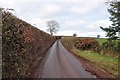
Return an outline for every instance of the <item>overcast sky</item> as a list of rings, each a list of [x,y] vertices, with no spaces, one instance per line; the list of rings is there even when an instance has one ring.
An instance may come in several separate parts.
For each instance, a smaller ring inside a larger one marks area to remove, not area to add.
[[[74,32],[75,33],[79,36],[96,37],[98,34],[102,36],[100,37],[105,37],[105,32],[103,32],[100,28],[100,26],[107,27],[112,23],[109,20],[110,15],[109,14],[107,10],[108,6],[108,5],[103,2],[107,1],[108,0],[0,0],[0,7],[9,8],[11,8],[15,10],[15,12],[12,12],[13,14],[27,22],[33,25],[41,30],[45,31],[46,33],[47,25],[47,21],[51,20],[55,20],[60,24],[60,28],[58,32],[54,35],[67,35],[72,36]]]

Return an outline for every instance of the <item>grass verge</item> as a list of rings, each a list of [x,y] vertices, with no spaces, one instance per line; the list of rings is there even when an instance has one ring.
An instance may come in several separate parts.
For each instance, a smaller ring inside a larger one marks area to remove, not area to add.
[[[117,77],[118,75],[118,58],[115,58],[101,54],[96,53],[91,51],[82,51],[75,49],[72,50],[76,55],[88,60],[98,66],[103,69],[109,73],[114,77]]]

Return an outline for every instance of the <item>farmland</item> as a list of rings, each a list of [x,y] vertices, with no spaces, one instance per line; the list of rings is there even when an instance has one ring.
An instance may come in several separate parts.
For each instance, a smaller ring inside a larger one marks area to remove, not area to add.
[[[107,55],[110,53],[104,54],[100,53],[92,51],[93,50],[82,50],[76,49],[74,45],[76,41],[80,39],[81,38],[73,37],[63,37],[61,41],[62,41],[63,45],[69,50],[77,56],[81,58],[85,58],[83,59],[87,60],[92,63],[96,66],[104,70],[108,73],[113,77],[118,77],[118,58],[115,56]],[[98,42],[101,48],[102,44],[107,40],[103,38],[104,39],[96,39]]]

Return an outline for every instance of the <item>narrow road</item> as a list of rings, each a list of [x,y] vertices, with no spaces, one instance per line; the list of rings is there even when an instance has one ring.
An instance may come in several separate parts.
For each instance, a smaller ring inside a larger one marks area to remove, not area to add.
[[[64,48],[59,39],[58,41],[56,41],[50,49],[49,48],[47,55],[48,53],[48,55],[43,66],[41,76],[43,78],[95,78],[95,76],[90,74],[90,73],[84,70],[84,68],[83,68],[81,63],[77,60],[75,56],[74,56]]]

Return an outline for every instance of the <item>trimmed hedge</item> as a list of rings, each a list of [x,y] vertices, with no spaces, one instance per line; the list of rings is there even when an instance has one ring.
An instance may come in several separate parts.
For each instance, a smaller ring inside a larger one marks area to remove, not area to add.
[[[55,40],[55,37],[51,36],[48,34],[32,26],[26,22],[20,19],[19,19],[15,16],[8,12],[2,11],[2,24],[3,22],[2,31],[2,77],[5,78],[17,78],[26,77],[30,77],[35,70],[39,66],[38,63],[40,64],[42,60],[46,54],[45,53],[50,46],[52,45]]]

